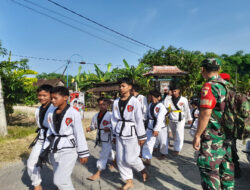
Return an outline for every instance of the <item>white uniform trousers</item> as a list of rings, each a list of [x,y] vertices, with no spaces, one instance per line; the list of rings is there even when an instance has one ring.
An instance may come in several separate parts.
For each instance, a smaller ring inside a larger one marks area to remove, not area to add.
[[[171,129],[174,139],[174,151],[180,152],[183,146],[184,138],[184,133],[185,119],[181,120],[183,121],[170,121],[170,124],[169,122]]]
[[[145,167],[140,157],[139,158],[140,151],[140,147],[138,143],[138,139],[137,138],[127,139],[121,139],[120,137],[116,137],[116,151],[117,165],[121,176],[123,180],[133,179],[133,170],[131,169],[134,169],[139,172],[140,171],[142,171]]]
[[[168,153],[168,138],[167,129],[166,127],[160,130],[158,136],[156,137],[153,136],[153,132],[152,130],[148,130],[147,133],[147,140],[143,147],[142,153],[142,157],[145,159],[152,159],[153,148],[155,147],[155,143],[156,144],[160,145],[160,150],[161,154],[167,155]]]
[[[40,185],[42,181],[40,173],[40,167],[36,167],[36,164],[38,160],[39,156],[41,152],[44,141],[42,140],[38,140],[34,146],[33,145],[31,153],[27,161],[27,171],[30,178],[33,186],[37,186]]]
[[[76,162],[78,156],[76,150],[74,149],[65,149],[51,155],[51,162],[53,167],[54,173],[54,180],[53,178],[54,183],[58,188],[60,190],[74,190],[74,188],[71,179],[71,175]]]
[[[100,152],[100,157],[98,161],[97,162],[97,168],[100,170],[105,170],[106,168],[107,163],[108,159],[111,160],[115,160],[115,153],[112,149],[112,145],[111,142],[101,142],[101,147],[102,145],[101,149],[102,148]]]

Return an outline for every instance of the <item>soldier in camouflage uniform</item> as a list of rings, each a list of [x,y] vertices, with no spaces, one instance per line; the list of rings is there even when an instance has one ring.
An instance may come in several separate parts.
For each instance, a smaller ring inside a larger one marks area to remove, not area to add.
[[[198,128],[193,141],[193,146],[195,150],[199,150],[199,155],[197,160],[197,164],[199,168],[202,182],[203,189],[213,189],[217,190],[222,189],[234,189],[234,166],[232,160],[231,143],[226,137],[221,126],[218,121],[222,116],[225,106],[225,101],[226,91],[225,87],[221,84],[214,81],[218,80],[222,80],[218,74],[221,63],[220,59],[205,59],[202,63],[202,75],[207,81],[204,85],[201,91],[200,112]]]

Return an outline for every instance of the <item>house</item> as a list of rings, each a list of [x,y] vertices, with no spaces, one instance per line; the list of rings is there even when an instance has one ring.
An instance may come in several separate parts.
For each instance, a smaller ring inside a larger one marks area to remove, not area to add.
[[[48,84],[54,87],[57,86],[63,86],[65,85],[63,80],[59,78],[55,79],[38,79],[38,80],[37,82],[33,84],[33,86],[37,86],[38,87],[45,84]]]

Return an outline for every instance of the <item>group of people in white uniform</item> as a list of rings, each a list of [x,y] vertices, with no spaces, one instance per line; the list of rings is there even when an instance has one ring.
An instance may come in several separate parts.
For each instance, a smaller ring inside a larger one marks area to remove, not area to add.
[[[99,98],[98,101],[99,112],[93,117],[90,127],[86,128],[87,133],[97,129],[96,145],[101,145],[100,155],[96,164],[97,172],[93,175],[87,178],[93,181],[99,179],[102,171],[106,168],[109,159],[112,161],[110,168],[117,167],[122,178],[126,183],[117,189],[127,190],[133,187],[133,169],[141,173],[143,182],[147,180],[149,176],[146,166],[151,164],[154,148],[159,148],[160,155],[159,159],[164,159],[168,153],[169,141],[169,135],[171,131],[174,141],[173,150],[173,154],[177,156],[183,147],[185,122],[191,124],[194,131],[195,129],[195,116],[197,119],[197,110],[190,112],[188,100],[180,94],[180,89],[177,83],[170,85],[171,93],[162,100],[160,91],[154,90],[150,91],[147,98],[139,93],[139,86],[132,83],[131,79],[125,78],[120,81],[120,97],[113,101],[112,112],[108,111],[110,100],[103,98]],[[83,164],[87,162],[89,154],[87,143],[83,131],[80,115],[66,103],[68,93],[61,89],[54,89],[41,87],[38,90],[38,98],[42,105],[36,112],[39,134],[32,144],[33,148],[27,163],[28,171],[31,180],[35,190],[42,190],[41,181],[40,170],[44,162],[49,161],[52,163],[54,171],[54,184],[61,190],[74,190],[71,180],[71,174],[78,156]],[[43,93],[46,95],[51,94],[52,102],[43,102],[39,96]]]

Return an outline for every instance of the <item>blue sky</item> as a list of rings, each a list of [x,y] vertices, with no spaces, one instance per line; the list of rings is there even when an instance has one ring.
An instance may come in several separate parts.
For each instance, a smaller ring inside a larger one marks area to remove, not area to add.
[[[244,0],[158,0],[59,0],[53,0],[75,11],[100,23],[157,49],[164,45],[166,47],[172,45],[178,48],[181,47],[188,50],[198,50],[203,52],[212,51],[219,54],[225,53],[232,54],[241,49],[250,54],[250,0]],[[125,58],[130,65],[138,65],[138,60],[150,49],[139,45],[135,45],[114,34],[64,10],[52,4],[46,0],[28,0],[72,18],[82,23],[77,23],[34,6],[23,0],[14,0],[16,1],[59,19],[81,29],[82,30],[121,46],[129,51],[125,50],[101,40],[57,22],[18,5],[9,0],[0,0],[0,38],[2,45],[14,54],[38,57],[53,58],[65,60],[71,58],[72,61],[81,61],[81,59],[88,63],[95,63],[100,64],[100,68],[105,71],[107,63],[111,62],[114,67],[123,65],[122,60]],[[37,59],[29,59],[30,68],[39,72],[50,72],[54,71],[65,63],[61,62],[36,60]],[[73,75],[77,73],[78,64],[72,63],[69,72]],[[94,68],[92,64],[87,64],[83,66],[83,70],[93,72]],[[56,72],[62,73],[63,67]],[[13,60],[21,59],[13,56]],[[81,56],[71,56],[78,53]]]

